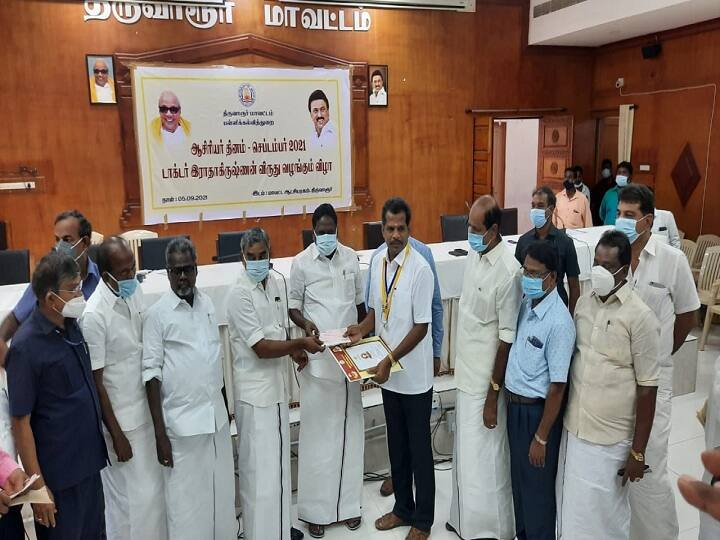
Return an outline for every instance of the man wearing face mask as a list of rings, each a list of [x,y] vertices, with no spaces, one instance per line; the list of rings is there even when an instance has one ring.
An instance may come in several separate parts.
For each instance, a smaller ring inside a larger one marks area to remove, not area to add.
[[[630,241],[620,231],[607,231],[601,238],[595,250],[595,265],[592,270],[592,292],[582,296],[578,303],[575,316],[577,338],[576,351],[571,368],[569,399],[564,421],[564,431],[557,482],[558,512],[558,538],[572,540],[628,540],[630,528],[630,508],[628,482],[645,482],[646,467],[656,465],[646,461],[645,453],[653,422],[659,374],[658,351],[660,324],[651,310],[636,293],[628,279],[631,256]]]
[[[240,247],[244,267],[228,299],[228,325],[233,356],[233,372],[236,422],[238,434],[238,462],[240,497],[243,510],[244,539],[249,540],[295,540],[304,536],[299,530],[291,529],[290,509],[292,496],[290,462],[290,443],[287,372],[289,355],[296,363],[300,372],[308,363],[307,353],[320,353],[324,348],[318,337],[312,333],[304,338],[289,339],[286,303],[276,280],[269,276],[270,264],[270,241],[265,231],[259,228],[253,228],[243,234]]]
[[[102,434],[100,404],[92,379],[91,362],[87,346],[77,322],[85,307],[78,266],[73,257],[59,253],[51,253],[41,259],[33,274],[32,285],[38,304],[15,336],[7,356],[6,366],[8,378],[10,411],[15,444],[27,474],[40,476],[33,488],[48,487],[54,503],[33,505],[37,539],[53,539],[104,538],[105,531],[103,489],[100,472],[107,464],[107,453]]]
[[[321,539],[326,525],[343,522],[352,531],[360,527],[363,476],[364,424],[360,382],[349,383],[329,351],[310,356],[308,367],[300,373],[301,409],[298,467],[298,519],[307,523],[312,537]],[[293,259],[289,289],[290,319],[310,337],[317,337],[320,332],[343,328],[355,324],[365,317],[363,286],[357,254],[337,241],[337,214],[330,204],[321,204],[311,216],[316,241]]]
[[[147,312],[142,328],[143,350],[142,375],[154,427],[157,460],[163,466],[168,535],[171,540],[224,540],[235,537],[237,526],[234,509],[235,494],[232,450],[227,409],[223,397],[222,347],[213,302],[196,287],[197,261],[195,248],[190,240],[180,237],[170,241],[166,249],[167,273],[171,288]]]
[[[617,217],[617,212],[620,190],[630,183],[633,172],[633,165],[629,162],[625,161],[618,164],[615,180],[615,186],[611,187],[605,194],[600,205],[599,212],[603,225],[614,225]]]
[[[528,247],[523,268],[522,287],[525,294],[518,317],[516,338],[510,351],[505,380],[508,409],[507,427],[509,440],[512,489],[517,537],[522,539],[541,540],[555,540],[556,504],[555,485],[562,428],[561,414],[570,363],[575,343],[575,329],[571,316],[557,293],[555,285],[558,257],[557,252],[551,244],[539,240]]]
[[[450,517],[446,527],[464,538],[513,538],[515,533],[513,520],[508,447],[506,425],[506,406],[502,388],[509,351],[514,338],[521,293],[519,273],[520,266],[503,244],[499,230],[502,213],[494,198],[484,195],[473,204],[468,217],[468,240],[472,251],[467,258],[459,310],[456,349],[455,379],[457,384],[456,405],[456,429],[453,463],[453,484]]]
[[[96,265],[87,255],[92,233],[92,227],[89,221],[77,210],[63,212],[56,217],[54,226],[55,242],[54,250],[72,256],[79,265],[81,281],[81,289],[85,300],[91,296],[100,280],[99,273]],[[28,285],[23,295],[13,309],[11,313],[7,315],[0,325],[0,365],[2,365],[7,351],[6,342],[10,340],[18,329],[21,323],[29,317],[36,305],[37,301],[31,285]]]
[[[608,159],[604,159],[601,165],[600,175],[591,191],[591,206],[593,222],[597,224],[602,224],[603,220],[601,219],[599,211],[600,205],[606,193],[614,184],[614,179],[612,173],[612,161]]]
[[[574,181],[575,187],[578,191],[582,193],[587,198],[589,205],[591,201],[591,195],[590,188],[584,183],[583,172],[583,168],[579,165],[575,165],[573,168],[575,175]]]
[[[104,434],[112,465],[101,472],[106,504],[107,536],[109,540],[145,540],[150,538],[167,539],[166,518],[163,489],[162,468],[157,461],[152,423],[142,379],[142,326],[143,296],[136,277],[135,258],[126,240],[120,237],[107,237],[97,250],[97,263],[103,281],[91,296],[81,320],[82,331],[88,345],[105,428]]]
[[[523,265],[529,245],[539,240],[545,240],[554,246],[557,251],[559,259],[556,281],[556,286],[561,299],[569,308],[570,314],[574,312],[576,302],[580,295],[579,277],[580,273],[576,250],[572,239],[553,225],[552,220],[556,205],[556,196],[548,186],[542,186],[533,191],[530,215],[534,228],[521,236],[518,240],[515,252],[515,258]],[[569,295],[565,288],[564,281],[567,275]]]
[[[556,227],[567,229],[574,229],[592,227],[592,221],[589,203],[585,195],[576,188],[575,181],[575,174],[574,169],[568,168],[565,172],[565,177],[563,185],[564,190],[559,192],[556,197],[557,203],[556,209],[553,215],[553,221]]]
[[[673,354],[681,347],[690,331],[695,326],[700,303],[691,271],[687,259],[682,252],[670,246],[652,232],[655,210],[653,193],[644,185],[630,185],[620,191],[618,217],[615,227],[630,238],[632,249],[631,272],[627,280],[660,321],[660,340],[659,353],[660,375],[654,421],[646,453],[647,461],[655,472],[644,481],[630,487],[630,500],[632,512],[631,540],[675,540],[679,530],[672,486],[668,474],[668,449],[672,409]]]

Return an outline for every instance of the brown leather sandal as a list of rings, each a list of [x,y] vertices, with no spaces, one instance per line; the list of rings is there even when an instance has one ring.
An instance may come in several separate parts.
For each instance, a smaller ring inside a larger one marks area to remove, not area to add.
[[[393,513],[389,512],[380,518],[375,521],[375,525],[376,529],[381,531],[385,531],[393,529],[404,526],[408,526],[409,524],[405,522],[400,518]]]

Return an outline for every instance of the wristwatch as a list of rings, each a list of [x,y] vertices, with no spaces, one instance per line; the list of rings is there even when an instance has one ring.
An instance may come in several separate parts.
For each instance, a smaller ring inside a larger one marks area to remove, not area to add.
[[[492,387],[493,391],[498,392],[500,391],[501,386],[498,384],[491,378],[490,381],[491,389]]]
[[[645,458],[643,453],[638,452],[634,451],[631,447],[630,451],[630,455],[637,461],[641,463],[644,463]]]

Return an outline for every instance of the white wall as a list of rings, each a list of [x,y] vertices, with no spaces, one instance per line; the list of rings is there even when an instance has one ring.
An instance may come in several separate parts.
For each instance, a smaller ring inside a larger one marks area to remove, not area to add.
[[[588,0],[533,19],[533,7],[548,0],[531,0],[528,41],[532,45],[557,45],[596,46],[691,24],[720,16],[720,0]]]
[[[505,174],[505,193],[504,208],[518,208],[518,232],[522,234],[531,228],[529,214],[532,192],[537,183],[537,171],[539,124],[539,119],[529,119],[527,120],[507,120]]]

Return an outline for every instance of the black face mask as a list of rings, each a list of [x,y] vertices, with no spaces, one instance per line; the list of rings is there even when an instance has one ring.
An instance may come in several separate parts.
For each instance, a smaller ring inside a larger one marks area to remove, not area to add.
[[[563,185],[566,190],[571,190],[575,188],[575,185],[573,180],[564,180]]]

